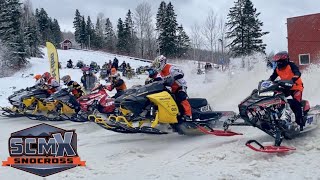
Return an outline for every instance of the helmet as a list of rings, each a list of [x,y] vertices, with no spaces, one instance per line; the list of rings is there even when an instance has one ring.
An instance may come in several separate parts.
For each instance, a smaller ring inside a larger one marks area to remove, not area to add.
[[[157,73],[158,72],[154,69],[152,68],[148,68],[150,69],[147,69],[148,75],[149,73],[149,78],[153,78]]]
[[[71,81],[71,77],[68,75],[66,75],[61,78],[61,79],[64,83],[66,85]]]
[[[289,61],[289,56],[288,52],[284,51],[280,51],[282,52],[278,52],[273,58],[273,60],[276,64],[278,69],[279,68],[280,69],[286,67],[288,65]]]
[[[34,76],[34,79],[38,80],[42,78],[42,75],[38,74]]]
[[[151,67],[155,68],[157,71],[162,71],[167,62],[167,60],[165,56],[161,55],[157,57],[156,57],[154,61],[152,62]]]
[[[45,72],[42,76],[42,78],[46,81],[50,80],[48,79],[51,78],[51,74],[49,72]]]

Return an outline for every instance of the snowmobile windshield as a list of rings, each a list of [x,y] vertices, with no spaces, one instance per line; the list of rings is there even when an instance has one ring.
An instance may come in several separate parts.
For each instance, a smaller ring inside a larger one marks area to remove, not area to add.
[[[69,89],[64,88],[66,89],[61,89],[61,90],[53,94],[51,97],[54,99],[64,96],[69,95],[70,94],[68,90]]]
[[[275,85],[276,84],[271,81],[261,81],[259,84],[258,88],[259,92],[263,92],[269,90],[270,88],[271,87]]]

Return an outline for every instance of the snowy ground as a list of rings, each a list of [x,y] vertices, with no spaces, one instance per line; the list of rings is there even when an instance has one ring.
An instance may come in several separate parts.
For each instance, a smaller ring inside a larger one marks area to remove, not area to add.
[[[284,144],[298,148],[294,153],[282,155],[263,154],[254,152],[243,146],[248,139],[255,139],[262,142],[269,142],[273,139],[254,128],[246,127],[233,128],[236,132],[243,132],[244,136],[232,137],[196,136],[181,136],[176,134],[162,135],[149,135],[137,134],[133,135],[119,134],[107,131],[92,122],[82,123],[75,123],[67,122],[46,122],[65,129],[76,129],[78,136],[78,152],[82,159],[87,161],[87,166],[75,168],[50,176],[44,179],[167,179],[253,179],[313,179],[320,180],[319,162],[320,142],[319,130],[291,141],[285,141]],[[237,104],[250,93],[252,89],[256,87],[259,80],[268,78],[271,72],[265,70],[265,65],[259,64],[251,71],[235,70],[225,73],[215,72],[210,75],[211,83],[204,83],[205,75],[195,75],[196,64],[190,62],[181,64],[186,74],[189,86],[188,90],[190,97],[206,97],[215,110],[230,110],[237,111]],[[47,59],[31,59],[31,67],[8,78],[0,79],[1,86],[0,95],[0,104],[4,106],[8,105],[6,97],[12,93],[12,87],[20,88],[32,85],[33,81],[32,77],[21,78],[22,74],[41,73],[48,70]],[[0,160],[5,160],[8,156],[8,140],[10,133],[41,123],[38,121],[34,121],[24,118],[11,119],[5,118],[0,118]],[[69,51],[59,51],[59,57],[65,67],[67,60],[71,58],[75,63],[79,58],[89,63],[93,60],[101,64],[115,57],[104,53],[71,50]],[[304,98],[310,100],[312,105],[320,104],[318,94],[320,86],[319,68],[313,68],[303,76],[305,85]],[[0,179],[43,179],[34,175],[8,167],[0,167]],[[80,70],[63,69],[60,75],[70,74],[75,80],[79,81],[81,74]],[[140,76],[140,79],[136,78],[128,82],[128,86],[143,83],[146,76]],[[119,57],[120,63],[124,60],[136,67],[145,63]]]

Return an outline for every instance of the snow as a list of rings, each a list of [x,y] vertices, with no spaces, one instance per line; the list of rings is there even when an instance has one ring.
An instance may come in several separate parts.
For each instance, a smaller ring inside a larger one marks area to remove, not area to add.
[[[65,121],[63,122],[45,122],[66,129],[76,129],[78,136],[78,152],[81,158],[87,161],[87,166],[74,168],[48,177],[46,179],[152,179],[233,179],[293,179],[311,179],[320,180],[319,164],[320,140],[319,129],[291,141],[284,141],[283,144],[298,148],[295,152],[282,155],[257,153],[244,146],[245,142],[250,139],[255,139],[261,142],[273,142],[272,138],[255,128],[249,127],[234,127],[233,131],[245,133],[243,136],[230,137],[198,136],[183,136],[176,134],[161,135],[131,134],[120,134],[108,131],[91,122],[79,123]],[[190,97],[206,97],[215,110],[230,110],[237,111],[237,105],[242,100],[255,88],[260,80],[268,78],[271,73],[263,63],[251,62],[256,66],[250,71],[239,69],[236,65],[230,71],[224,72],[215,71],[210,75],[212,82],[204,83],[205,75],[196,75],[196,63],[191,61],[182,63],[176,62],[184,70],[188,84],[188,92]],[[42,73],[50,68],[47,59],[32,58],[30,67],[9,77],[0,79],[1,86],[0,95],[0,106],[8,106],[6,97],[12,93],[14,85],[17,89],[32,85],[34,81],[31,77],[21,77],[33,73]],[[8,139],[11,133],[40,123],[26,118],[0,118],[0,159],[5,160],[8,156]],[[58,51],[60,60],[65,68],[68,59],[72,59],[75,64],[77,60],[83,60],[86,64],[95,61],[100,65],[109,60],[113,60],[114,56],[106,53],[89,51],[69,50],[67,51]],[[318,94],[320,86],[319,67],[314,67],[303,73],[303,77],[305,89],[304,98],[310,100],[311,105],[320,104]],[[43,179],[32,174],[9,167],[0,167],[0,179]],[[61,75],[70,74],[76,81],[80,80],[81,73],[80,69],[61,69]],[[147,63],[133,60],[126,57],[118,57],[120,64],[124,60],[134,67],[149,64]],[[136,84],[143,84],[147,75],[142,75],[127,82],[129,87]],[[260,57],[254,57],[247,60],[253,61]],[[240,59],[234,59],[236,64]]]

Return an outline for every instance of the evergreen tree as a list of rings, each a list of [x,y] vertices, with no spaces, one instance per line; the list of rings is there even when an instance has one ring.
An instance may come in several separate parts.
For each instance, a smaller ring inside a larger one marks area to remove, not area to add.
[[[87,40],[87,34],[86,30],[87,28],[84,16],[82,16],[81,20],[79,39],[80,45],[81,43],[81,48],[85,48],[85,47]]]
[[[10,61],[7,64],[8,67],[11,68],[19,69],[24,66],[27,62],[26,57],[25,46],[23,37],[23,33],[21,25],[21,15],[22,11],[21,4],[18,0],[7,0],[0,2],[1,9],[0,14],[0,39],[8,48],[12,53],[12,57]]]
[[[25,50],[28,58],[29,57],[43,57],[43,53],[40,49],[41,42],[39,29],[38,27],[37,22],[32,6],[31,1],[27,0],[28,1],[25,1],[23,5],[22,20],[22,27],[24,34]]]
[[[96,48],[102,48],[104,45],[103,30],[103,24],[101,24],[101,20],[98,16],[97,19],[95,29],[95,36],[93,40],[92,41],[92,46],[94,46]]]
[[[44,46],[47,40],[48,42],[50,39],[51,34],[50,30],[51,22],[46,11],[42,8],[41,7],[40,11],[36,10],[36,15],[38,23],[39,29],[41,36],[41,41]]]
[[[116,48],[117,46],[117,51],[121,53],[126,52],[127,43],[126,40],[126,36],[124,28],[123,22],[120,17],[118,20],[117,29],[117,43]]]
[[[105,32],[106,48],[111,51],[114,51],[115,49],[115,40],[116,42],[115,32],[114,32],[112,24],[109,18],[107,18],[106,21],[105,28]]]
[[[124,24],[124,37],[127,43],[126,42],[125,51],[129,54],[131,54],[135,49],[136,41],[134,29],[134,23],[132,19],[132,14],[130,10],[128,10]]]
[[[76,9],[75,16],[73,23],[75,30],[75,34],[74,32],[76,42],[81,43],[80,37],[81,25],[82,18],[78,9]]]
[[[177,54],[179,57],[184,56],[187,51],[189,50],[190,46],[190,40],[188,36],[184,30],[182,25],[181,24],[178,28],[177,37],[177,45],[178,51],[177,49]]]
[[[57,20],[55,18],[52,23],[51,21],[51,28],[50,26],[51,34],[51,38],[50,38],[52,43],[57,47],[59,47],[60,42],[62,42],[63,41],[62,32],[61,32],[59,24]]]
[[[93,23],[92,22],[90,16],[88,16],[86,26],[86,41],[85,41],[87,46],[90,48],[91,46],[92,40],[96,39],[95,38],[95,35]]]
[[[175,56],[177,52],[177,38],[176,34],[178,23],[177,25],[176,15],[174,11],[173,6],[170,1],[170,3],[167,6],[164,19],[163,20],[159,34],[158,40],[159,42],[160,50],[161,54],[163,54],[170,57]]]
[[[164,27],[163,26],[164,18],[165,20],[167,6],[165,2],[163,0],[160,4],[156,17],[157,22],[156,23],[156,30],[161,31],[163,31]]]
[[[266,44],[263,44],[262,37],[270,32],[262,32],[262,28],[263,24],[258,18],[259,14],[260,15],[254,7],[251,0],[236,0],[234,7],[230,8],[230,11],[228,15],[228,22],[225,24],[228,28],[227,37],[233,41],[226,47],[230,47],[230,52],[231,50],[233,56],[237,57],[239,56],[250,55],[255,52],[260,52],[265,53]]]
[[[37,21],[32,9],[31,5],[29,1],[26,1],[24,5],[22,18],[22,22],[24,22],[24,28],[23,26],[24,34],[24,40],[26,47],[26,53],[28,57],[43,57],[44,54],[43,53],[40,49],[41,42],[39,29],[37,23]]]

